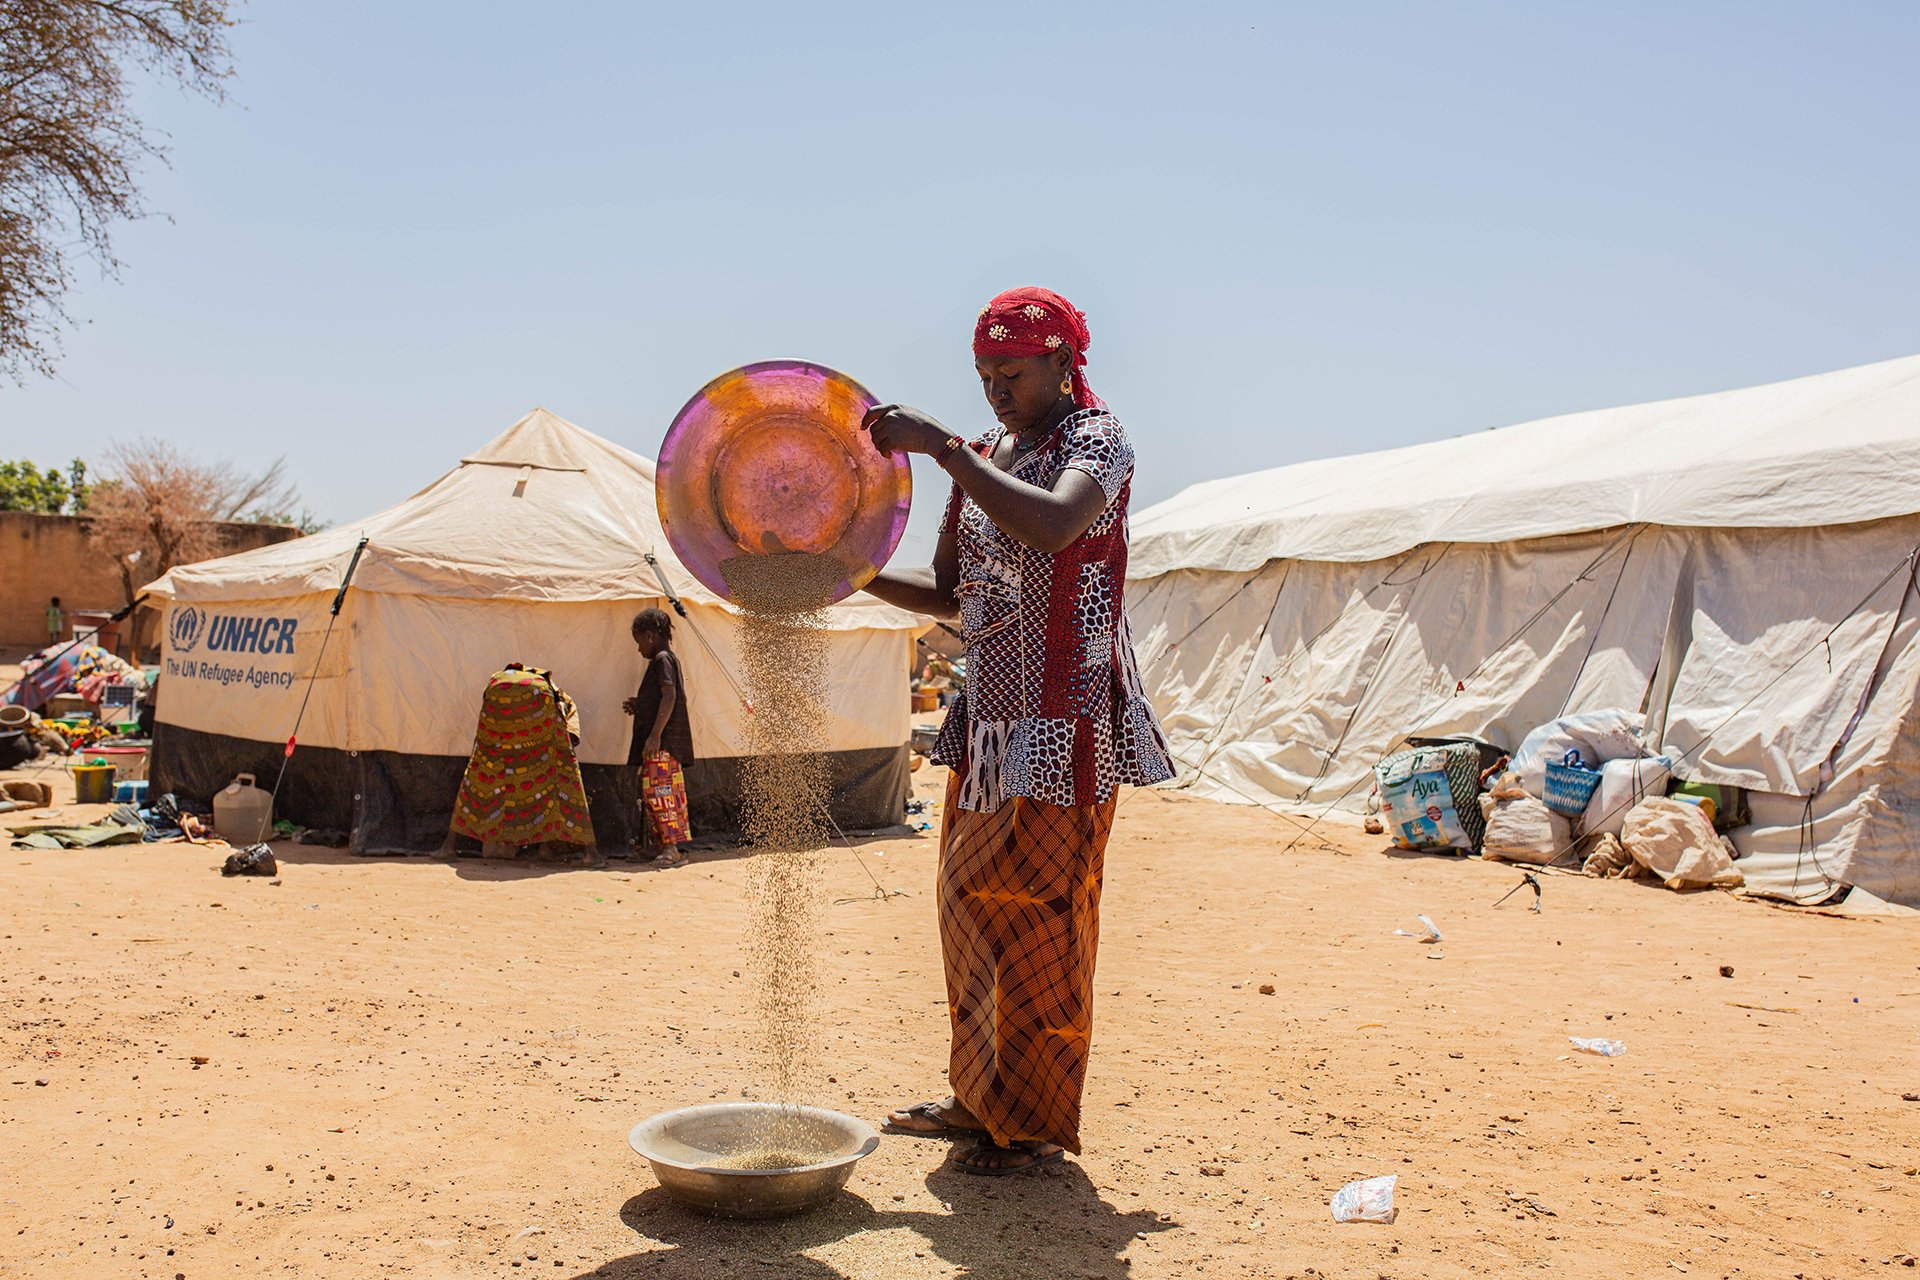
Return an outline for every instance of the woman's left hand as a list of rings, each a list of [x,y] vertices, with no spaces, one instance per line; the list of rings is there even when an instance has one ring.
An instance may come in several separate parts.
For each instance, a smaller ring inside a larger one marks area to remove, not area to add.
[[[887,453],[901,452],[934,455],[945,445],[952,433],[930,415],[912,407],[895,404],[882,404],[868,411],[862,421],[862,427],[868,431],[877,449]]]

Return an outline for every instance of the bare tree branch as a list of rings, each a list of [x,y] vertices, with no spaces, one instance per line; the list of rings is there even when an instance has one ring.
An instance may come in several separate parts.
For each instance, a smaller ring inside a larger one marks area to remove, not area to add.
[[[145,215],[136,177],[141,161],[166,157],[161,139],[133,115],[126,72],[135,66],[220,102],[232,67],[227,38],[232,0],[0,0],[0,376],[16,382],[52,372],[61,330],[70,322],[63,303],[72,283],[76,248],[110,276],[120,269],[109,239],[113,226]]]
[[[141,440],[108,446],[103,462],[102,481],[91,490],[86,511],[91,523],[91,541],[97,552],[114,561],[130,603],[136,590],[176,566],[208,558],[219,551],[219,521],[265,516],[293,508],[298,494],[286,477],[283,458],[258,475],[245,474],[229,463],[209,464],[196,461],[166,441]]]

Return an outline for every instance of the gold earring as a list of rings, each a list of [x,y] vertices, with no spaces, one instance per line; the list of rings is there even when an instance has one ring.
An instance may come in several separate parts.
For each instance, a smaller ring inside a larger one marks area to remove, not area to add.
[[[1060,390],[1063,396],[1072,395],[1074,389],[1071,374],[1063,380]]]

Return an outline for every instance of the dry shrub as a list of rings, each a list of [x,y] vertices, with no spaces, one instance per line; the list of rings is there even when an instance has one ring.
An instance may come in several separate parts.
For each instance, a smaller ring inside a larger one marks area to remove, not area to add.
[[[220,551],[219,522],[241,519],[253,513],[284,511],[295,504],[297,494],[285,474],[283,458],[256,475],[246,474],[228,463],[210,464],[198,461],[166,441],[141,440],[111,445],[104,458],[102,482],[91,492],[86,513],[90,522],[90,540],[97,553],[112,560],[121,578],[127,602],[132,602],[138,589],[176,566],[207,559]]]

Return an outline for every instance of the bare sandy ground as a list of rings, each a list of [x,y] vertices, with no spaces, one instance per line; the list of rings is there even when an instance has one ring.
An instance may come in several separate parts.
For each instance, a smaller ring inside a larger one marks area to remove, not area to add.
[[[565,869],[474,861],[368,860],[284,845],[281,881],[220,878],[217,854],[185,844],[57,853],[0,850],[0,1273],[10,1276],[1100,1277],[1801,1276],[1900,1275],[1919,1242],[1920,1085],[1920,930],[1908,921],[1845,919],[1633,884],[1549,877],[1540,915],[1524,893],[1493,907],[1520,873],[1477,861],[1395,856],[1344,824],[1287,852],[1289,821],[1256,811],[1140,793],[1124,802],[1110,853],[1084,1159],[1053,1174],[990,1182],[943,1168],[944,1144],[889,1137],[830,1208],[780,1224],[720,1224],[678,1210],[623,1141],[630,1125],[661,1108],[752,1093],[750,986],[741,937],[747,862],[717,851],[678,871]],[[883,902],[849,851],[821,856],[829,973],[816,1100],[867,1116],[944,1091],[945,1027],[932,898],[931,834],[865,843],[860,856],[899,897]],[[1349,1178],[1399,1174],[1397,1223],[1335,1225],[1326,1205]],[[1573,1054],[1568,1034],[1624,1039],[1621,1059]],[[1392,933],[1429,913],[1446,936],[1431,946]]]

